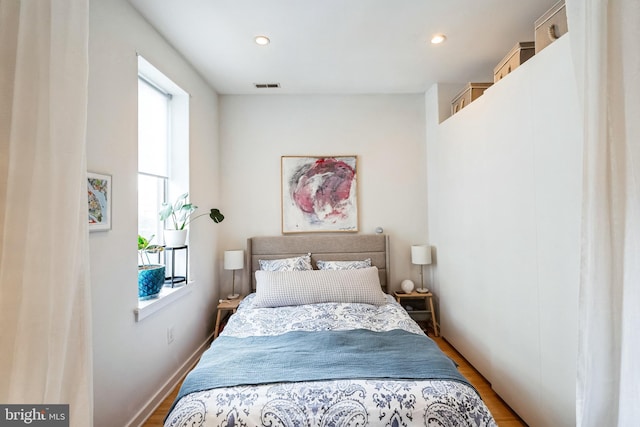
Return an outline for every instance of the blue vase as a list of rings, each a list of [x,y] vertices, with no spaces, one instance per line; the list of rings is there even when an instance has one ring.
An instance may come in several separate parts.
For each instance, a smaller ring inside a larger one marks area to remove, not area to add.
[[[138,275],[138,292],[139,300],[147,300],[157,298],[164,284],[165,276],[165,265],[145,265],[143,266],[139,266]]]

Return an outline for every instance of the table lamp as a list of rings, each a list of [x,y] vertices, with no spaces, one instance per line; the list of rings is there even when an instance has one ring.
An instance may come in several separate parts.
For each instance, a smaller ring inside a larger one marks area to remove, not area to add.
[[[244,267],[244,250],[231,250],[224,252],[224,270],[233,270],[232,289],[232,293],[228,295],[227,299],[237,299],[239,296],[239,294],[235,293],[235,270],[242,270]]]
[[[428,245],[413,245],[411,248],[411,256],[412,264],[420,265],[421,281],[421,287],[416,289],[417,292],[423,293],[427,293],[428,289],[424,287],[424,281],[423,266],[431,264],[431,247]]]

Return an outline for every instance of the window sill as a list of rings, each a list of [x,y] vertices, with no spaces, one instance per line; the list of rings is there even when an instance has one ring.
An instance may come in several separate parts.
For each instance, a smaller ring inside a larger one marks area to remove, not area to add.
[[[195,283],[190,281],[187,285],[173,288],[169,287],[163,287],[158,298],[142,301],[138,301],[138,307],[134,311],[136,322],[139,322],[173,303],[173,302],[190,293]]]

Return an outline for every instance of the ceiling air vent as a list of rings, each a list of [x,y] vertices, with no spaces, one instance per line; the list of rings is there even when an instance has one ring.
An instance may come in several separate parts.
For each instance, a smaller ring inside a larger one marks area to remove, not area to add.
[[[256,82],[255,87],[260,89],[273,88],[279,88],[281,84],[277,83],[257,83]]]

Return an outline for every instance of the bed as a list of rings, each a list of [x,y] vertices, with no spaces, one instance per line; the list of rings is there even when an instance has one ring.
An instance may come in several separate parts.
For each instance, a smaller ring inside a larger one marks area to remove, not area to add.
[[[455,365],[419,327],[393,298],[383,291],[389,284],[389,241],[386,235],[324,235],[269,236],[248,238],[246,255],[250,273],[245,281],[245,289],[251,289],[218,337],[187,376],[165,421],[165,426],[361,426],[368,425],[401,426],[496,426],[495,421],[475,390],[457,370]]]

